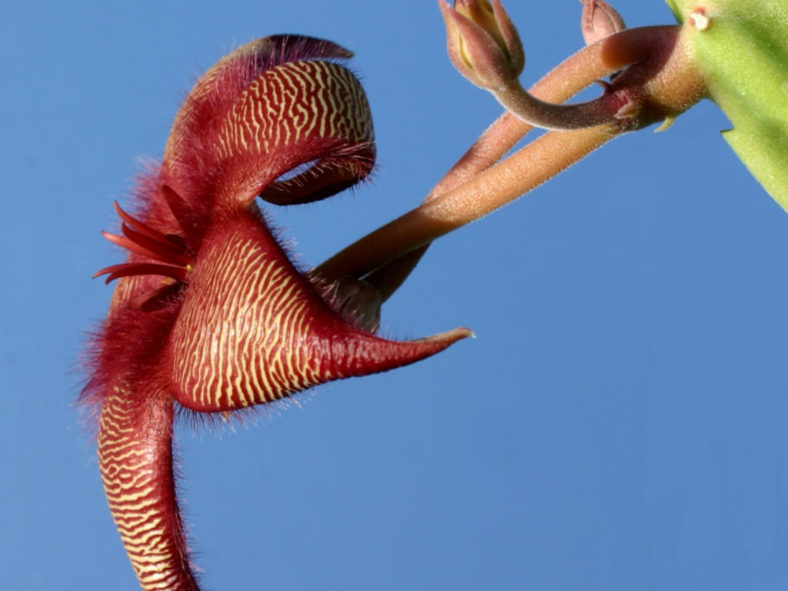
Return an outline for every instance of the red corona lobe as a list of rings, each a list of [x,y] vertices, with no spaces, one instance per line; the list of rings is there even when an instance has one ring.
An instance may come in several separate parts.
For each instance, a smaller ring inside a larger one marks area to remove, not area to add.
[[[176,499],[172,452],[172,424],[177,406],[208,413],[233,411],[279,399],[326,381],[388,370],[432,355],[470,334],[465,328],[410,342],[385,341],[340,316],[318,287],[296,269],[267,226],[255,202],[257,195],[274,204],[301,203],[325,198],[367,177],[375,158],[371,118],[363,90],[355,77],[337,61],[351,54],[330,42],[282,35],[250,43],[221,60],[198,81],[175,119],[160,169],[143,179],[137,191],[138,207],[134,216],[117,207],[122,222],[120,234],[104,234],[110,241],[130,251],[126,262],[101,269],[109,281],[118,280],[107,318],[91,347],[92,373],[80,399],[98,412],[98,463],[111,512],[141,586],[147,590],[198,590]]]

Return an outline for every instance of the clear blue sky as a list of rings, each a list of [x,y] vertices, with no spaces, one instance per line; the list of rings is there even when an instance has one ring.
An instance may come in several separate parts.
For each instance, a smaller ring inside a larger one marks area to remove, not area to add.
[[[330,384],[298,398],[299,407],[275,407],[250,428],[217,434],[181,429],[179,436],[187,513],[208,589],[474,590],[479,589],[785,589],[788,584],[788,281],[788,217],[756,184],[717,133],[728,124],[713,105],[704,103],[659,135],[648,130],[620,139],[516,204],[448,237],[433,247],[412,279],[384,308],[386,334],[413,337],[466,324],[478,335],[433,359],[389,374]],[[441,174],[500,110],[490,97],[461,80],[446,60],[441,19],[434,1],[140,2],[6,2],[0,22],[2,228],[0,232],[0,396],[0,588],[9,591],[135,590],[137,585],[104,502],[91,441],[81,431],[73,405],[82,377],[74,371],[86,330],[104,316],[111,290],[89,275],[121,259],[98,233],[115,222],[112,199],[124,200],[143,159],[160,156],[174,112],[196,76],[234,46],[263,35],[288,32],[326,37],[355,50],[354,68],[364,79],[375,119],[381,161],[374,182],[351,195],[274,213],[306,263],[314,264],[361,234],[416,205]],[[531,83],[581,44],[578,1],[508,1],[522,34],[528,59],[524,80]],[[630,25],[668,23],[673,18],[661,0],[621,0],[616,4]]]

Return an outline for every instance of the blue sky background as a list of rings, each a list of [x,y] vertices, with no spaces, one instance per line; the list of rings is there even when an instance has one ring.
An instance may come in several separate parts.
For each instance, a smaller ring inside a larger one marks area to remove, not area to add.
[[[255,425],[219,435],[183,428],[179,433],[187,513],[207,589],[623,589],[784,589],[788,583],[788,299],[788,216],[761,190],[717,133],[728,123],[712,104],[701,104],[660,135],[647,130],[616,141],[530,196],[436,243],[409,282],[384,308],[384,332],[405,338],[467,325],[478,335],[430,360],[392,373],[326,385],[298,398],[300,406],[267,410]],[[233,47],[260,36],[291,31],[329,38],[352,49],[375,115],[380,161],[374,183],[351,195],[274,213],[306,263],[315,264],[360,235],[412,207],[500,110],[491,98],[459,77],[446,60],[441,19],[433,1],[140,2],[5,2],[0,20],[1,152],[0,307],[0,588],[10,591],[133,590],[137,585],[105,505],[91,441],[81,430],[73,403],[83,378],[75,369],[86,331],[104,315],[111,290],[89,275],[122,257],[98,233],[115,225],[112,199],[125,199],[144,158],[160,156],[175,111],[197,75]],[[508,1],[525,43],[529,84],[581,45],[578,1]],[[662,1],[619,0],[617,7],[631,26],[672,22]]]

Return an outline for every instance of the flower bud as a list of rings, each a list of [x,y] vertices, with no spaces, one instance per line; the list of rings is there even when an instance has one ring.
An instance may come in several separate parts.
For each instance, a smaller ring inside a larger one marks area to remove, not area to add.
[[[583,10],[581,18],[581,26],[582,32],[586,45],[590,45],[602,39],[620,31],[626,28],[623,19],[615,9],[603,0],[580,0],[583,5]]]
[[[498,0],[456,0],[453,7],[440,3],[447,30],[447,46],[450,59],[459,72],[477,86],[491,90],[501,88],[517,79],[524,67],[525,57],[519,34]]]

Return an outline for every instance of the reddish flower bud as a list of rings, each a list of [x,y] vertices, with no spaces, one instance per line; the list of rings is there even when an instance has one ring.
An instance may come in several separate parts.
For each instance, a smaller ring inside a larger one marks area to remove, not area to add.
[[[521,41],[517,30],[502,7],[500,0],[456,0],[452,8],[441,1],[440,5],[447,29],[447,44],[449,56],[453,64],[463,76],[476,85],[489,90],[499,89],[516,80],[524,68],[525,58]]]
[[[618,32],[626,28],[623,19],[615,9],[603,0],[580,0],[583,5],[583,10],[581,20],[581,26],[582,32],[586,45],[590,45],[602,39]]]

